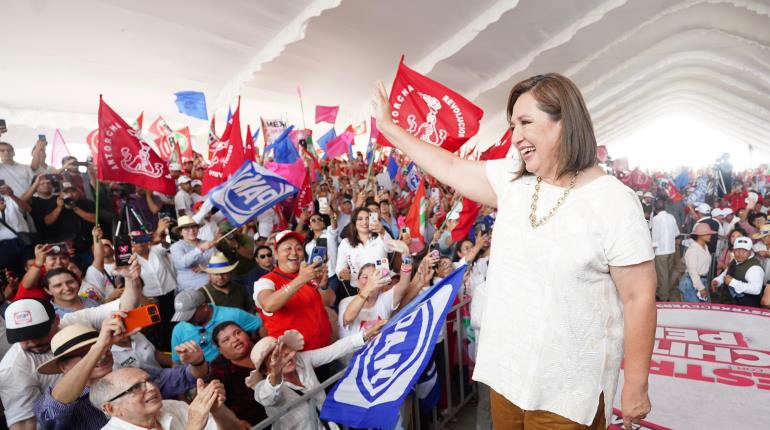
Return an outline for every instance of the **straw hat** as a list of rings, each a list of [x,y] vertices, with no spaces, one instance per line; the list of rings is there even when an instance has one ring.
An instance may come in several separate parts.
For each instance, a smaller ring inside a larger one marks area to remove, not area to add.
[[[181,229],[186,227],[195,226],[199,226],[201,225],[194,221],[192,217],[187,215],[184,215],[178,218],[177,225],[172,230],[173,232],[178,234]]]
[[[51,350],[53,353],[53,358],[42,364],[37,369],[40,374],[56,374],[61,373],[57,362],[61,359],[64,358],[83,347],[93,345],[97,340],[99,333],[91,327],[80,324],[74,324],[62,328],[51,340]]]
[[[207,268],[204,269],[205,272],[211,274],[219,274],[228,273],[235,269],[238,264],[237,260],[234,264],[230,264],[226,256],[222,252],[217,252],[209,260]]]
[[[255,368],[245,380],[246,385],[253,389],[265,376],[259,371],[265,359],[269,357],[278,343],[279,339],[271,336],[266,336],[259,340],[251,350],[250,357],[255,366]],[[281,339],[287,347],[295,351],[301,351],[304,347],[304,337],[299,331],[291,329],[285,332]]]
[[[710,226],[706,223],[701,222],[696,224],[695,225],[693,229],[691,234],[694,235],[700,236],[701,235],[717,234],[717,232],[713,231]]]
[[[770,224],[766,224],[761,227],[759,232],[752,235],[751,238],[755,240],[757,240],[770,235]]]

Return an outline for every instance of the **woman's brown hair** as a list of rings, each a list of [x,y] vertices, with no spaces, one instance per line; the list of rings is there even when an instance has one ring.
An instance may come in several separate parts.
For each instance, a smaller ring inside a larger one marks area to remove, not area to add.
[[[537,102],[539,109],[548,114],[552,121],[561,121],[560,141],[557,164],[557,179],[569,173],[575,174],[596,164],[597,160],[597,146],[591,118],[579,89],[571,80],[557,73],[549,73],[544,75],[538,75],[517,83],[512,89],[509,96],[507,106],[507,118],[510,122],[515,103],[522,94],[530,93]],[[523,162],[516,178],[528,174]]]

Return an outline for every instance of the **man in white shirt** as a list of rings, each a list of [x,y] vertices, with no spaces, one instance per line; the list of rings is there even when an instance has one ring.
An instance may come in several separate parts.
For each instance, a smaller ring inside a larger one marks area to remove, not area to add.
[[[722,284],[728,287],[730,294],[734,298],[737,305],[753,307],[760,307],[760,303],[762,299],[764,286],[764,273],[761,264],[752,249],[753,245],[752,240],[747,237],[740,237],[735,240],[733,247],[733,251],[735,258],[721,274],[712,281],[712,288]]]
[[[655,253],[655,262],[657,278],[657,287],[656,296],[659,301],[670,301],[672,286],[672,275],[675,267],[676,245],[676,238],[680,233],[677,223],[675,218],[665,210],[665,199],[658,199],[655,204],[657,213],[652,219],[652,243]]]
[[[194,213],[192,207],[194,202],[191,193],[192,187],[191,182],[191,178],[187,176],[181,176],[177,179],[178,191],[174,198],[174,204],[178,216],[186,215],[190,216]]]
[[[36,144],[33,150],[33,157],[31,166],[21,164],[14,161],[15,151],[12,145],[6,142],[0,142],[0,181],[7,185],[15,196],[22,196],[31,184],[34,174],[43,167],[45,141],[39,140]]]
[[[24,268],[25,256],[28,253],[19,237],[19,233],[29,231],[27,223],[22,212],[15,201],[4,196],[0,196],[0,251],[0,268],[7,268],[17,274],[21,274]]]
[[[0,363],[0,398],[5,409],[6,422],[11,430],[34,430],[36,426],[34,411],[35,402],[45,389],[54,385],[62,375],[45,375],[37,372],[37,367],[53,358],[54,354],[51,350],[51,339],[63,327],[74,324],[81,324],[95,328],[101,326],[103,320],[119,310],[129,310],[137,307],[141,294],[138,283],[133,279],[138,276],[138,267],[133,267],[126,279],[126,288],[119,301],[115,301],[93,308],[89,308],[67,314],[60,318],[55,313],[53,306],[47,300],[23,299],[15,301],[6,309],[5,316],[7,337],[12,346]]]

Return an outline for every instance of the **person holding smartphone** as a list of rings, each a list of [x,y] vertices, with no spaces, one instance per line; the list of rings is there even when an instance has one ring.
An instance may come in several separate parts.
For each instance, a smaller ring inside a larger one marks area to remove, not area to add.
[[[383,258],[387,258],[387,251],[384,240],[384,228],[378,218],[374,221],[369,216],[373,213],[364,207],[354,210],[348,229],[348,235],[341,243],[338,250],[336,267],[335,271],[340,280],[344,282],[349,282],[352,289],[349,293],[354,294],[358,285],[358,275],[362,267],[368,263],[372,263]],[[377,237],[371,234],[376,233]]]
[[[328,286],[334,294],[331,298],[331,303],[325,302],[327,306],[333,305],[337,300],[337,295],[340,289],[340,282],[336,274],[337,240],[336,230],[333,225],[328,225],[328,218],[318,213],[314,213],[309,218],[309,230],[305,238],[305,242],[304,246],[306,255],[311,255],[315,247],[321,245],[326,248],[326,262],[328,281]]]

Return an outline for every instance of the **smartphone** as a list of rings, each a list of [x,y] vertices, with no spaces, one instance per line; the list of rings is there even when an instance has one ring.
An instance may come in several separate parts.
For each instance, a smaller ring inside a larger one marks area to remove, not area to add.
[[[158,307],[155,303],[149,305],[143,306],[126,312],[126,317],[122,318],[127,333],[137,328],[143,328],[160,323],[161,319]]]
[[[377,213],[373,212],[372,211],[369,215],[369,224],[375,224],[379,222],[379,216]]]
[[[0,131],[4,132],[7,131],[6,120],[4,119],[0,119]]]
[[[58,242],[56,243],[52,243],[50,244],[51,254],[60,254],[65,253],[65,254],[69,252],[69,250],[68,246],[66,242]]]
[[[318,198],[319,204],[319,213],[324,214],[329,214],[329,202],[327,197],[320,197]]]
[[[116,266],[128,266],[129,262],[132,252],[130,236],[125,234],[123,235],[118,235],[114,237],[113,245],[115,256]]]
[[[322,262],[326,261],[327,257],[327,246],[320,246],[316,244],[311,253],[308,262],[310,264],[314,264],[317,262]]]
[[[47,140],[45,134],[39,134],[38,136],[38,140],[46,141]]]
[[[439,189],[434,187],[434,188],[431,189],[431,199],[438,200],[440,199],[440,193]]]
[[[75,161],[74,166],[81,167],[87,167],[89,166],[89,162],[76,162]]]
[[[387,258],[383,258],[375,261],[375,270],[380,271],[382,275],[382,279],[390,282],[391,278],[389,266]]]

